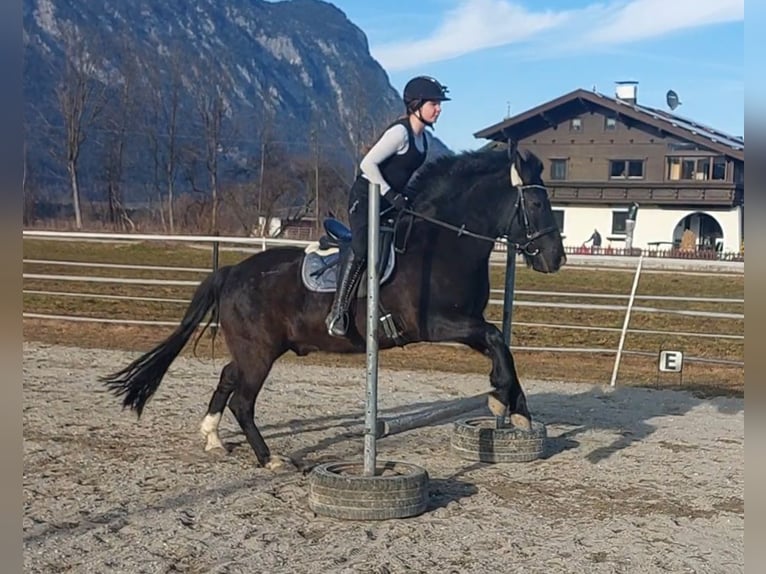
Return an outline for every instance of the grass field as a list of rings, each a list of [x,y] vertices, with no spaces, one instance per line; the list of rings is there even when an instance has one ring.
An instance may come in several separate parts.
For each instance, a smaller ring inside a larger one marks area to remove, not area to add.
[[[210,249],[168,243],[126,242],[105,243],[55,241],[24,239],[24,259],[210,268],[212,259]],[[544,323],[575,326],[622,327],[625,310],[610,311],[516,306],[513,313],[512,346],[517,347],[617,348],[619,332],[527,327],[516,323]],[[661,348],[684,351],[685,356],[744,361],[744,340],[665,334],[627,334],[625,350],[652,352],[652,357],[623,355],[617,384],[679,386],[679,375],[657,376],[656,355]],[[636,295],[676,296],[680,301],[636,301],[637,306],[689,311],[712,311],[720,313],[744,313],[744,303],[718,302],[696,302],[692,298],[744,299],[744,275],[708,275],[673,272],[643,272]],[[24,339],[88,347],[118,348],[145,351],[168,335],[170,327],[24,319]],[[117,319],[178,321],[186,305],[156,301],[117,300],[24,293],[24,312]],[[522,349],[513,351],[521,378],[541,378],[608,383],[614,363],[614,354],[530,352]],[[594,270],[569,266],[554,275],[543,275],[521,267],[516,273],[516,290],[629,295],[634,275],[626,270]],[[429,345],[415,345],[381,353],[381,367],[468,372],[489,372],[488,360],[464,348]],[[24,290],[78,292],[93,295],[115,295],[189,300],[194,286],[153,286],[24,279]],[[744,335],[744,320],[633,311],[630,329]],[[683,386],[700,394],[744,394],[744,367],[688,362],[684,365]],[[24,274],[142,278],[199,281],[205,274],[173,271],[110,269],[24,263]],[[529,296],[517,293],[515,301],[542,301],[615,305],[625,305],[625,300],[593,297]],[[318,354],[300,359],[286,356],[283,360],[299,360],[325,364],[364,365],[364,357]],[[240,251],[220,251],[220,265],[235,263],[247,256]],[[503,287],[504,269],[492,267],[492,289]],[[485,315],[491,320],[501,321],[502,306],[490,304]],[[202,338],[197,354],[208,354],[211,350],[209,337]],[[226,352],[223,341],[216,340],[216,356]],[[503,299],[499,293],[492,299]]]

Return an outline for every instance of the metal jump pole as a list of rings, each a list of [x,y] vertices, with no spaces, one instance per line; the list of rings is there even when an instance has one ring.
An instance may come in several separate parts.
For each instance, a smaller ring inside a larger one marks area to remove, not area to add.
[[[506,261],[506,267],[504,291],[504,298],[502,320],[502,324],[503,336],[506,346],[510,347],[511,343],[513,305],[515,283],[516,261],[516,251],[509,244],[508,246]]]
[[[432,409],[426,409],[383,420],[378,420],[377,404],[378,386],[378,366],[379,346],[378,341],[380,272],[378,262],[379,255],[380,199],[380,185],[371,183],[369,187],[368,210],[367,294],[366,353],[366,401],[364,435],[364,476],[374,476],[376,468],[376,439],[436,422],[466,412],[475,410],[486,404],[487,392]],[[513,289],[511,280],[511,298]]]
[[[376,441],[378,432],[377,415],[378,361],[379,283],[377,259],[378,255],[380,217],[379,213],[380,197],[380,185],[370,183],[368,194],[368,242],[367,265],[367,314],[366,337],[366,353],[367,357],[365,430],[364,453],[364,476],[374,476],[376,468]]]
[[[502,319],[502,327],[504,342],[509,349],[511,345],[513,304],[516,266],[516,250],[512,248],[511,243],[506,243],[507,248],[506,257],[506,267],[504,293],[504,301]],[[512,166],[511,171],[511,181],[512,185],[516,185],[514,178],[515,168],[513,168],[514,158],[518,148],[518,142],[513,140],[509,134],[507,138],[508,156]],[[521,188],[517,191],[521,195]]]

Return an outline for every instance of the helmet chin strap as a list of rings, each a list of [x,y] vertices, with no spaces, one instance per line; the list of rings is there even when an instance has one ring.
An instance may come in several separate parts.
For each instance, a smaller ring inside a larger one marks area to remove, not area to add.
[[[420,121],[427,127],[434,129],[434,122],[429,122],[424,119],[423,118],[421,114],[421,108],[418,108],[418,109],[415,114],[415,115],[418,119]]]

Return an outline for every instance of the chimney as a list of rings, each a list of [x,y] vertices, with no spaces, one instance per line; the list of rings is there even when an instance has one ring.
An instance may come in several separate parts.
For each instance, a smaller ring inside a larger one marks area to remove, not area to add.
[[[637,100],[638,82],[634,81],[617,81],[615,89],[615,95],[617,99],[632,104],[636,104]]]

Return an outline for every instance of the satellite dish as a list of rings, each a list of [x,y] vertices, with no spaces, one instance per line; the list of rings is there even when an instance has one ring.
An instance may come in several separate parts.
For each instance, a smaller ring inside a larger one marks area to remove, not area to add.
[[[673,90],[668,90],[666,96],[666,100],[667,104],[671,111],[675,110],[681,103],[679,99],[678,94]]]

